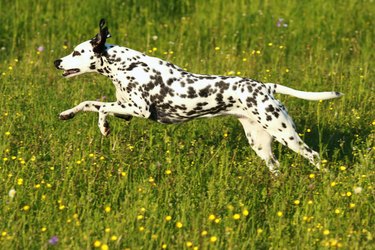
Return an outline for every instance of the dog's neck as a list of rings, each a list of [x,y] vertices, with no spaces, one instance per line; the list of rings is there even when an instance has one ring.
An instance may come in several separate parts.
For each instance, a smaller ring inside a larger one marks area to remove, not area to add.
[[[98,57],[96,65],[96,70],[98,73],[108,77],[113,81],[119,73],[124,74],[124,73],[128,67],[131,67],[131,64],[134,63],[139,62],[140,59],[146,56],[146,55],[142,53],[128,48],[110,44],[106,44],[106,48],[104,52]]]
[[[146,55],[140,52],[124,47],[116,45],[112,45],[106,44],[106,50],[97,58],[96,63],[96,72],[109,78],[115,86],[117,99],[122,101],[126,101],[128,97],[125,90],[128,85],[129,81],[129,77],[126,76],[128,71],[132,68],[134,64],[138,64]]]

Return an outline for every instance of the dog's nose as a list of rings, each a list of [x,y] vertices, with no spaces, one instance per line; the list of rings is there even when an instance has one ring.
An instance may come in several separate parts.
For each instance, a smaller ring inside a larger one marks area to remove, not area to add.
[[[62,61],[61,59],[58,59],[54,61],[54,64],[57,69],[59,69],[59,67]]]

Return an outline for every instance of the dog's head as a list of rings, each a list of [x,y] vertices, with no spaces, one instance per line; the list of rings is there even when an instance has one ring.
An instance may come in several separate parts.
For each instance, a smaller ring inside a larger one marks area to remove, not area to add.
[[[111,37],[107,27],[104,25],[106,24],[104,19],[101,19],[99,25],[99,33],[95,37],[90,40],[84,42],[75,47],[72,53],[62,58],[55,60],[54,63],[55,67],[60,70],[64,70],[63,77],[70,77],[88,72],[94,72],[96,68],[96,64],[98,60],[101,56],[106,53],[106,48],[105,44],[107,38]]]

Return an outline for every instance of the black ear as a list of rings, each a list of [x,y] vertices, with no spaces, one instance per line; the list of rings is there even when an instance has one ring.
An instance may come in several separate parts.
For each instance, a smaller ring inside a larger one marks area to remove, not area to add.
[[[93,46],[93,51],[96,53],[103,53],[105,49],[105,45],[106,41],[107,38],[111,37],[110,32],[109,34],[108,28],[104,25],[106,25],[105,19],[101,19],[99,23],[99,32],[91,41],[91,42]]]

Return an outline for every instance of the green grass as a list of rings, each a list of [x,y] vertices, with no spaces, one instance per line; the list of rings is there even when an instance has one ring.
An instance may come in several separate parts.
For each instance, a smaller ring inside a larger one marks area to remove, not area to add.
[[[375,127],[374,72],[375,4],[371,1],[230,1],[92,1],[9,1],[1,0],[0,37],[0,249],[134,249],[251,249],[374,249],[374,243],[374,138]],[[106,99],[114,100],[114,88],[108,79],[94,74],[64,80],[53,66],[53,60],[70,53],[74,46],[96,35],[98,20],[106,16],[112,37],[108,42],[119,44],[168,60],[193,72],[226,75],[241,75],[269,82],[277,82],[294,88],[313,91],[335,90],[345,93],[344,97],[332,101],[312,102],[281,96],[305,141],[321,154],[328,172],[319,172],[293,152],[275,142],[274,151],[280,161],[282,176],[273,179],[266,166],[249,147],[240,125],[235,118],[227,117],[196,120],[184,124],[167,126],[136,118],[129,122],[111,118],[112,134],[107,138],[102,137],[97,126],[97,114],[86,113],[64,123],[57,118],[59,113],[84,100]],[[283,18],[288,27],[277,27],[278,18]],[[56,245],[48,243],[54,235],[59,239]],[[13,198],[8,195],[13,188],[16,192]],[[38,46],[43,46],[44,50],[38,53]]]

